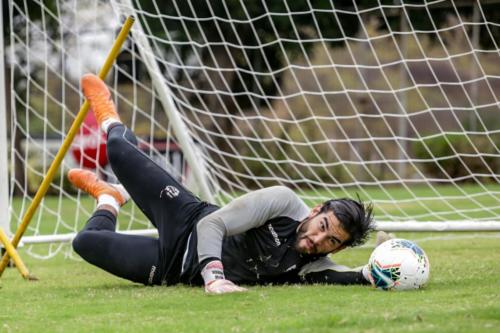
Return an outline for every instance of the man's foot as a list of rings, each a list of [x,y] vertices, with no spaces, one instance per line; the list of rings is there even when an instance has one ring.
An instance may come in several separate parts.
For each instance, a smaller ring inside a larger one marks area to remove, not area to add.
[[[387,233],[383,231],[378,231],[376,235],[376,247],[388,240],[393,239],[395,238],[395,234],[391,233]]]
[[[90,171],[81,169],[71,169],[68,173],[68,178],[73,185],[78,188],[92,196],[98,200],[100,196],[104,195],[108,195],[114,198],[120,207],[128,201],[130,197],[129,195],[122,185],[110,184],[104,181],[99,179],[95,174]]]
[[[106,130],[110,123],[117,122],[121,122],[111,97],[111,93],[103,81],[97,76],[93,74],[85,74],[81,79],[81,84],[83,93],[95,115],[98,123],[100,127]]]

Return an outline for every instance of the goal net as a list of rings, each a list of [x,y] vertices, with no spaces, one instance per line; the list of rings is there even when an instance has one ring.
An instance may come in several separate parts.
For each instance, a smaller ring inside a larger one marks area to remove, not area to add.
[[[280,184],[291,188],[311,206],[330,198],[357,196],[374,203],[380,229],[497,230],[500,211],[500,119],[498,115],[500,92],[499,58],[500,14],[496,1],[305,1],[193,1],[84,0],[22,1],[10,0],[3,3],[6,72],[7,138],[2,139],[9,155],[4,169],[10,180],[6,201],[8,228],[13,233],[46,172],[82,102],[79,83],[81,74],[98,71],[125,16],[134,15],[136,21],[132,33],[107,80],[123,121],[140,137],[140,147],[201,197],[219,204],[254,189]],[[93,169],[102,177],[114,182],[105,154],[105,141],[90,114],[31,223],[25,242],[69,240],[91,214],[95,202],[70,187],[64,176],[69,168],[77,166]],[[119,217],[119,229],[124,232],[153,233],[150,225],[133,204],[128,204]],[[40,258],[53,256],[63,245],[56,242],[40,250],[32,246],[29,251]]]

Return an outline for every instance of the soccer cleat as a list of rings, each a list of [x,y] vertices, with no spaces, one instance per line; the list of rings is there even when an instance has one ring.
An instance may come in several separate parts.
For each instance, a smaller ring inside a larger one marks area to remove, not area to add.
[[[102,195],[106,194],[112,196],[117,202],[121,206],[125,204],[130,197],[122,185],[110,184],[104,181],[99,179],[95,174],[90,171],[81,169],[71,169],[68,173],[68,178],[73,185],[97,199]]]
[[[93,74],[85,74],[81,79],[81,84],[84,96],[88,101],[96,117],[98,123],[101,128],[103,123],[107,121],[115,121],[120,122],[120,118],[117,112],[114,104],[111,98],[111,94],[104,82],[97,76]]]

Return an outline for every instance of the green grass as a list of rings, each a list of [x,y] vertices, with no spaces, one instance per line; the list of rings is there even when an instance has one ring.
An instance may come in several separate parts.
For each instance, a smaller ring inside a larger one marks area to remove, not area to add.
[[[16,270],[8,268],[1,281],[0,332],[104,332],[108,331],[137,332],[363,332],[500,332],[500,233],[486,233],[464,239],[464,234],[447,234],[452,240],[431,239],[443,234],[429,234],[400,234],[399,236],[420,241],[431,260],[431,281],[425,289],[407,292],[384,292],[361,286],[280,286],[250,287],[247,293],[232,295],[206,296],[201,288],[181,286],[169,287],[144,287],[112,276],[83,262],[64,259],[62,255],[47,261],[39,261],[22,254],[29,268],[40,280],[36,282],[27,282],[21,279]],[[366,247],[348,250],[333,256],[338,263],[355,266],[366,263],[372,248]]]
[[[459,233],[451,234],[429,233],[400,233],[400,237],[416,240],[426,250],[431,262],[431,281],[425,289],[407,292],[384,292],[361,286],[280,286],[250,287],[247,293],[233,295],[207,296],[200,287],[146,287],[122,280],[81,261],[66,259],[68,247],[50,260],[37,260],[29,256],[26,251],[46,256],[58,246],[37,245],[23,248],[20,252],[30,270],[41,281],[29,282],[22,280],[15,269],[8,269],[0,280],[0,332],[164,332],[429,332],[500,332],[500,233]],[[427,207],[433,214],[451,210],[448,205],[462,209],[488,207],[492,216],[500,216],[500,185],[489,185],[486,191],[476,186],[464,186],[459,189],[449,186],[435,187],[439,194],[448,198],[442,201],[429,201]],[[45,209],[38,213],[31,223],[44,233],[52,233],[57,219],[62,216],[68,225],[61,228],[62,233],[80,229],[94,206],[93,201],[82,196],[80,204],[65,199],[59,207],[57,198],[49,197],[45,201]],[[334,256],[335,262],[356,267],[366,263],[373,248],[373,240],[367,246],[344,251]],[[419,203],[410,201],[404,207],[404,213],[417,215],[426,213]],[[395,198],[411,198],[410,192],[402,188],[388,188],[389,195]],[[420,197],[432,197],[436,195],[431,188],[415,187],[411,189]],[[395,216],[401,213],[399,209],[390,205],[378,204],[375,212],[380,214],[382,209]],[[367,189],[367,196],[381,200],[387,199],[388,195],[377,190]],[[462,191],[475,196],[477,203],[454,197]],[[13,212],[22,212],[22,200],[15,199]],[[483,217],[485,213],[480,210],[468,213],[471,218]],[[138,210],[131,204],[122,213],[138,214]],[[120,229],[128,228],[127,219],[121,219]],[[136,221],[131,227],[141,227]],[[334,195],[347,195],[339,192]]]

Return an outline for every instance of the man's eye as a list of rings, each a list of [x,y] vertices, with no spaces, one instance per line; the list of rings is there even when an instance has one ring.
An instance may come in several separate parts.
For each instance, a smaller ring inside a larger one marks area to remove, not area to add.
[[[325,226],[324,223],[321,223],[320,226],[321,231],[324,231],[325,230]]]
[[[337,242],[336,241],[334,238],[330,238],[331,243],[334,245],[336,245]]]

